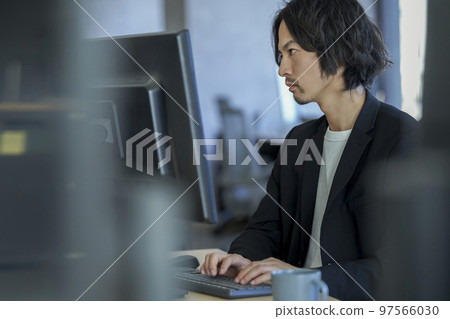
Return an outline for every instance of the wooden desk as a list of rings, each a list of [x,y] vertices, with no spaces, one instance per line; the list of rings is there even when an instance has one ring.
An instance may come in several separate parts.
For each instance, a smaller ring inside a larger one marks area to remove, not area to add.
[[[198,250],[193,250],[177,251],[172,253],[173,256],[190,255],[195,256],[199,261],[201,265],[205,258],[206,254],[213,253],[213,252],[226,254],[227,253],[219,249],[200,249]],[[178,300],[187,301],[224,301],[229,300],[223,298],[212,296],[200,293],[194,292],[189,291],[187,295]],[[269,296],[255,297],[250,298],[234,299],[234,301],[273,301],[272,295]],[[330,297],[329,296],[328,301],[336,301],[337,299]]]

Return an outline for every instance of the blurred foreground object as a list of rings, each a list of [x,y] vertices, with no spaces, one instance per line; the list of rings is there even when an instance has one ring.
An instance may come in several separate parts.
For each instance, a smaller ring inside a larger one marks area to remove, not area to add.
[[[90,70],[92,61],[81,49],[77,15],[85,13],[72,1],[45,0],[33,2],[20,0],[0,3],[0,300],[139,300],[169,299],[172,295],[165,283],[165,255],[175,237],[169,219],[163,218],[144,236],[140,237],[166,210],[181,192],[170,185],[150,184],[136,189],[113,183],[114,169],[108,154],[100,151],[97,144],[97,131],[88,115],[89,104],[85,102],[83,97],[86,70]],[[117,260],[129,248],[128,252]]]
[[[450,110],[448,106],[450,98],[448,83],[449,65],[446,61],[448,57],[449,43],[443,39],[448,32],[450,24],[447,14],[450,10],[450,2],[443,0],[429,0],[428,5],[428,21],[424,92],[423,141],[415,156],[411,160],[394,164],[388,172],[389,179],[380,187],[376,196],[379,204],[377,208],[381,217],[375,229],[386,234],[385,249],[380,253],[384,279],[379,283],[377,300],[450,300],[450,274],[448,270],[450,259],[450,143],[447,132],[450,121]]]

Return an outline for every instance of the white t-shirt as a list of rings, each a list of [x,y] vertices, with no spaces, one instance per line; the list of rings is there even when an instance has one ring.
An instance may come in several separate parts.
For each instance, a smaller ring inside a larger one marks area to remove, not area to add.
[[[320,243],[320,236],[322,221],[326,207],[330,190],[334,176],[344,149],[352,130],[342,131],[331,131],[328,127],[324,137],[323,153],[322,156],[326,164],[320,168],[314,215],[310,242],[304,268],[314,268],[322,266]]]

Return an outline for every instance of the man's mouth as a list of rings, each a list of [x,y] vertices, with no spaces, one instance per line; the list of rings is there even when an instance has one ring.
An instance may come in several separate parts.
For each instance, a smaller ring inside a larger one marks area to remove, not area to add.
[[[289,90],[290,92],[294,92],[297,87],[296,85],[291,85],[293,86],[290,86]]]
[[[290,82],[286,82],[286,86],[290,87],[289,88],[290,93],[291,92],[295,91],[295,90],[297,87],[297,85]]]

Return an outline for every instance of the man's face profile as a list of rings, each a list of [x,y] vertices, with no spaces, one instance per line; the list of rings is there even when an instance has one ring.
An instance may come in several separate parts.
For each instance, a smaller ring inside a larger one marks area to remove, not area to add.
[[[279,57],[279,69],[278,73],[281,77],[285,77],[286,85],[290,87],[289,91],[293,93],[295,101],[301,105],[320,100],[328,88],[333,77],[323,77],[316,52],[307,52],[294,40],[284,21],[282,21],[279,28],[278,33],[279,39],[278,43]]]

